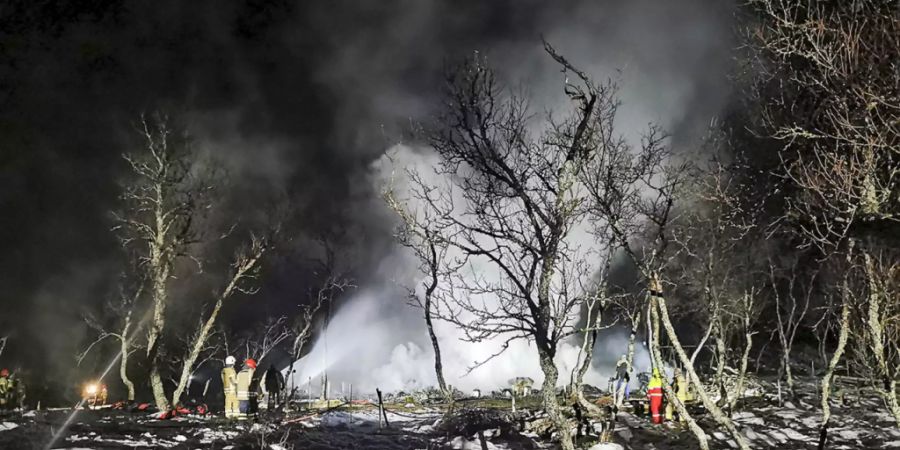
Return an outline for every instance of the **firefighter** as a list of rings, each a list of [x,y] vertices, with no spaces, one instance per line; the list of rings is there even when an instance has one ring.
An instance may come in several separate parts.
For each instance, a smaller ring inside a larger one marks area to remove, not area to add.
[[[267,395],[267,408],[270,410],[274,410],[281,402],[281,393],[284,387],[284,376],[271,364],[265,373],[264,382]]]
[[[0,372],[0,409],[6,409],[8,406],[8,396],[10,391],[10,387],[9,370],[4,367]]]
[[[106,384],[101,384],[99,393],[97,398],[97,402],[101,405],[106,405],[108,401],[108,389]]]
[[[675,393],[677,398],[685,405],[687,401],[692,399],[689,390],[687,381],[683,374],[682,370],[676,367],[672,384],[672,389]],[[673,402],[668,402],[666,409],[666,420],[674,420],[675,410]],[[684,418],[679,416],[679,420],[683,422]]]
[[[26,394],[26,388],[23,379],[21,377],[17,377],[17,380],[15,384],[15,391],[16,403],[17,407],[24,411],[25,402]]]
[[[239,406],[237,395],[238,390],[237,385],[237,378],[234,366],[236,360],[234,356],[228,356],[225,360],[225,366],[222,371],[222,378],[225,401],[225,418],[235,418],[240,415]]]
[[[238,373],[236,378],[237,386],[237,397],[239,404],[239,409],[240,413],[239,418],[247,418],[252,413],[251,402],[251,391],[254,374],[256,367],[256,361],[252,359],[247,359],[242,370]]]
[[[8,378],[6,400],[8,409],[23,408],[25,392],[24,391],[24,385],[20,377],[17,372],[14,372],[9,374]]]
[[[650,405],[650,408],[653,424],[661,424],[663,421],[662,411],[663,395],[663,385],[664,381],[658,368],[654,368],[649,382],[647,391]]]

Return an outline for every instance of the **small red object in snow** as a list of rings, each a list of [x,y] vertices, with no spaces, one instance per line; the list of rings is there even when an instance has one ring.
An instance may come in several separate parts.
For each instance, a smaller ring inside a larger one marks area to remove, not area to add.
[[[142,403],[138,405],[137,408],[139,411],[143,411],[147,409],[149,407],[149,403]]]

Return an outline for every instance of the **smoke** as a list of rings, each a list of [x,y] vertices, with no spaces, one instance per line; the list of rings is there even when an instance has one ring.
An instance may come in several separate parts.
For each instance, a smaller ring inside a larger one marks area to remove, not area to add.
[[[315,341],[314,352],[345,337],[353,351],[329,364],[336,383],[342,369],[347,382],[380,378],[393,385],[430,384],[431,352],[419,311],[406,306],[401,286],[417,285],[416,265],[392,241],[393,216],[378,200],[384,178],[382,157],[412,120],[427,120],[436,102],[444,65],[479,50],[509,82],[527,87],[535,113],[561,107],[563,75],[541,50],[541,34],[574,63],[596,77],[619,79],[623,101],[619,129],[633,140],[650,121],[666,126],[678,147],[689,148],[728,98],[726,72],[730,63],[732,2],[715,0],[557,1],[528,0],[425,2],[419,0],[232,3],[202,1],[114,2],[92,5],[18,1],[0,10],[0,38],[16,43],[5,47],[0,70],[0,119],[2,156],[0,243],[0,272],[7,275],[0,326],[14,337],[4,356],[54,375],[72,367],[72,344],[86,334],[79,315],[83,309],[98,309],[115,278],[120,256],[108,212],[115,209],[124,167],[119,155],[136,149],[130,124],[140,112],[168,106],[187,110],[195,139],[222,159],[233,183],[228,212],[242,221],[274,191],[290,196],[304,224],[291,232],[300,240],[324,229],[341,229],[351,236],[342,251],[353,258],[359,292],[335,312],[330,329]],[[300,264],[271,269],[257,297],[225,306],[222,319],[229,328],[253,327],[255,317],[291,312],[304,297],[310,276]],[[490,350],[457,344],[458,332],[442,323],[437,328],[446,347],[447,377],[461,387],[504,384],[507,378],[532,374],[536,361],[500,359],[463,378],[461,371]],[[617,333],[598,342],[598,374],[620,349],[607,347]],[[67,385],[75,376],[61,373],[59,385]],[[532,354],[526,347],[515,347],[508,354]],[[430,162],[426,149],[412,156]],[[337,344],[329,345],[327,354],[339,351]]]
[[[618,82],[622,103],[617,122],[618,131],[636,145],[649,122],[661,125],[672,133],[672,146],[686,151],[698,145],[709,121],[728,101],[726,73],[729,66],[730,34],[727,2],[683,1],[662,3],[641,1],[635,2],[578,2],[536,7],[539,13],[531,17],[533,33],[512,26],[496,33],[504,37],[455,47],[464,53],[479,50],[510,84],[524,86],[534,112],[561,111],[568,101],[562,94],[563,75],[543,51],[537,35],[542,33],[564,56],[597,79],[610,78]],[[416,272],[417,263],[401,249],[386,248],[371,278],[373,286],[355,296],[332,318],[330,325],[314,344],[311,353],[302,360],[298,383],[304,383],[327,370],[331,380],[351,382],[364,391],[407,389],[435,384],[433,355],[420,311],[404,304],[405,293],[387,281],[406,286],[418,286],[422,275]],[[505,388],[512,377],[528,376],[540,383],[542,376],[533,344],[523,340],[514,341],[503,354],[468,374],[467,368],[498,351],[503,340],[467,343],[462,332],[450,324],[438,321],[435,327],[441,346],[445,376],[450,384],[465,390],[474,388],[489,389]],[[406,52],[418,50],[402,45],[395,47],[353,42],[326,72],[355,86],[369,84],[369,74],[346,70],[363,59],[386,71],[411,75],[398,85],[394,78],[370,106],[381,117],[408,115],[415,119],[427,119],[439,85],[436,81],[427,87],[434,92],[422,92],[420,77],[407,66]],[[403,169],[418,168],[421,175],[438,162],[430,149],[388,144],[389,162],[385,156],[369,165],[368,181],[375,193],[390,183],[395,190],[403,191]],[[617,328],[602,334],[595,349],[593,369],[585,376],[586,383],[603,386],[613,371],[615,360],[627,350],[627,332]],[[385,39],[406,42],[437,14],[455,14],[433,5],[410,8],[398,16]],[[562,343],[557,356],[561,384],[565,383],[578,358],[580,339]],[[386,231],[394,224],[377,198],[362,210],[378,219]],[[650,357],[638,338],[635,367],[639,371],[649,369]],[[589,248],[591,237],[581,225],[571,238],[580,245]],[[344,114],[359,114],[356,103],[344,107]],[[499,278],[486,267],[477,276]],[[384,61],[390,61],[398,66],[384,69]]]

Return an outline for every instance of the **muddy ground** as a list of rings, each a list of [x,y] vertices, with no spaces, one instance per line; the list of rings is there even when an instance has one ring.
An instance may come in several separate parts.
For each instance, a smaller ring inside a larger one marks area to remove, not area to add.
[[[438,405],[388,404],[390,427],[380,427],[376,407],[364,405],[345,406],[318,415],[308,412],[264,415],[252,422],[232,422],[216,416],[184,416],[169,420],[157,420],[155,414],[102,410],[72,412],[64,409],[8,413],[0,415],[0,449],[56,448],[105,449],[139,448],[212,449],[388,449],[532,449],[555,448],[552,434],[545,430],[546,419],[536,407],[536,397],[520,403],[519,411],[513,415],[505,399],[471,399],[461,402],[457,411],[447,417]],[[732,416],[754,448],[814,449],[818,436],[818,423],[821,417],[812,380],[801,381],[797,398],[790,399],[783,393],[780,407],[776,387],[767,383],[759,394],[748,398]],[[900,448],[900,431],[878,401],[863,389],[840,391],[833,408],[836,419],[830,431],[829,449]],[[644,417],[626,411],[619,415],[612,440],[626,449],[693,449],[697,446],[693,436],[677,423],[653,425]],[[736,447],[734,443],[701,414],[700,423],[712,435],[711,448],[727,449]],[[596,433],[589,429],[579,445],[586,449],[596,443]],[[63,426],[71,416],[70,425]]]

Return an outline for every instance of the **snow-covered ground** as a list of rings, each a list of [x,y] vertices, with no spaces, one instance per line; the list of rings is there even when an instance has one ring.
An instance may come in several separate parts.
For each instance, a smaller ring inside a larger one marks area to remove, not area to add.
[[[378,409],[364,406],[338,409],[322,414],[299,413],[294,415],[266,417],[257,422],[231,422],[215,416],[188,416],[162,421],[147,413],[131,413],[109,410],[77,412],[67,429],[58,433],[71,412],[66,410],[0,414],[0,449],[45,448],[55,433],[59,435],[52,448],[95,449],[126,448],[229,449],[266,448],[275,450],[376,448],[389,450],[439,448],[450,449],[499,450],[555,448],[542,413],[524,408],[517,415],[502,409],[472,409],[474,405],[490,408],[503,406],[462,402],[459,413],[445,419],[439,409],[394,407],[386,414],[390,427],[380,427]],[[802,449],[815,448],[821,416],[813,380],[800,380],[797,398],[783,401],[780,406],[773,386],[764,383],[762,395],[746,399],[732,417],[753,448]],[[900,448],[900,432],[879,401],[863,392],[845,388],[842,402],[837,399],[832,407],[834,416],[828,443],[828,449]],[[617,446],[595,447],[599,449],[692,449],[697,447],[693,436],[677,422],[654,426],[645,418],[624,411],[619,417],[612,437]],[[725,432],[716,428],[708,418],[698,415],[700,423],[710,434],[712,448],[728,449],[737,447]],[[582,449],[596,446],[596,435],[581,440]]]

